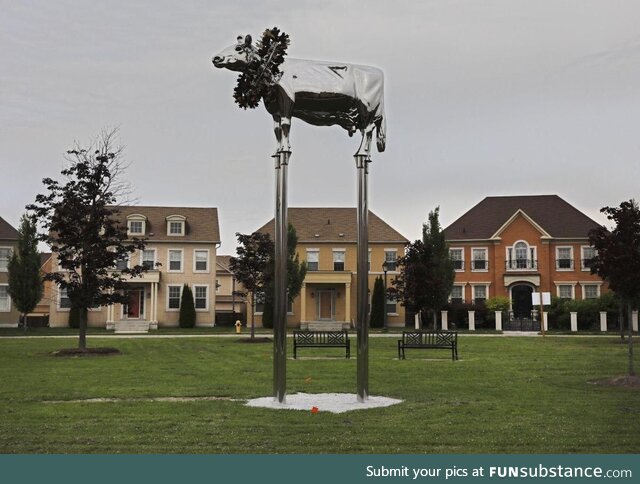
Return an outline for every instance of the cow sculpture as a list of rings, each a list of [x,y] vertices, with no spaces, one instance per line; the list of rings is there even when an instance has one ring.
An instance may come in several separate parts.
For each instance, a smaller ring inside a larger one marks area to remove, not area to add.
[[[356,130],[361,130],[362,139],[357,155],[363,155],[370,159],[372,132],[376,129],[376,143],[379,153],[385,150],[386,122],[384,110],[384,80],[382,71],[374,67],[341,63],[295,59],[287,58],[280,67],[281,74],[274,79],[268,95],[262,97],[267,110],[273,117],[275,134],[277,142],[277,152],[290,151],[289,135],[292,116],[314,125],[323,126],[338,125],[345,129],[351,137]],[[245,37],[238,37],[238,42],[213,57],[212,61],[215,67],[239,72],[243,72],[258,53],[252,42],[251,35]]]

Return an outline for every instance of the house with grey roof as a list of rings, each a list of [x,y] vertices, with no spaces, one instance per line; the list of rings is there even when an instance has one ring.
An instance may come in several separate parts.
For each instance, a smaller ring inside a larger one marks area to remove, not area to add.
[[[605,283],[597,276],[591,274],[589,264],[595,252],[588,242],[588,232],[600,225],[557,195],[519,196],[487,197],[456,220],[444,230],[456,271],[455,283],[451,296],[451,302],[479,303],[493,296],[507,296],[510,301],[510,320],[530,319],[534,310],[532,304],[532,292],[548,292],[557,297],[569,299],[581,299],[596,298],[607,289]]]

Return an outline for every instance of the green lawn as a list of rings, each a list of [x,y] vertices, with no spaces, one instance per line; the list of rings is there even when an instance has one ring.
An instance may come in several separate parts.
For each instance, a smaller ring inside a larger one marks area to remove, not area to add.
[[[402,399],[403,403],[391,407],[338,414],[260,409],[245,407],[242,400],[272,394],[272,346],[268,344],[239,344],[236,338],[202,338],[140,339],[89,338],[90,346],[116,346],[122,355],[109,357],[56,358],[48,355],[55,350],[76,345],[76,339],[0,339],[0,453],[636,453],[640,452],[640,388],[612,387],[593,383],[626,372],[626,348],[614,337],[556,337],[536,338],[460,336],[460,361],[452,362],[447,351],[407,351],[407,361],[397,361],[396,338],[370,338],[370,393]],[[344,360],[340,349],[304,349],[299,360],[288,360],[288,393],[356,392],[356,358]],[[222,397],[216,400],[180,401],[151,401],[155,397]],[[77,401],[98,398],[118,399],[104,402]],[[336,355],[327,359],[311,358],[323,355]]]

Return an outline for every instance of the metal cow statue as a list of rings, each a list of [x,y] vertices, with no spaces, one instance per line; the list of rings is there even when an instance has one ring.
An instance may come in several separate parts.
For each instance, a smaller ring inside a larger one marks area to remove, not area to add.
[[[372,134],[376,128],[376,143],[379,153],[385,150],[386,130],[386,120],[384,110],[384,76],[381,70],[374,67],[332,62],[305,60],[287,58],[280,67],[281,75],[274,80],[268,96],[262,96],[266,109],[273,116],[275,133],[277,141],[277,152],[290,151],[289,135],[292,116],[314,125],[323,126],[338,125],[345,129],[351,137],[356,130],[360,130],[363,137],[357,154],[370,158]],[[213,66],[243,73],[248,65],[258,55],[256,49],[252,44],[252,37],[248,35],[244,39],[238,36],[238,43],[222,51],[212,58]]]

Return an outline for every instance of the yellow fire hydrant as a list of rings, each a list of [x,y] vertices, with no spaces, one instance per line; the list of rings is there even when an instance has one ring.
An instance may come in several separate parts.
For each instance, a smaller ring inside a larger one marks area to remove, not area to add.
[[[241,330],[242,324],[240,320],[237,320],[235,324],[236,329],[236,333],[240,334],[241,332]]]

